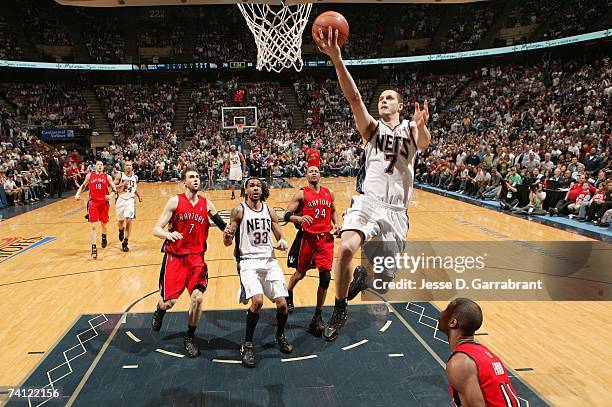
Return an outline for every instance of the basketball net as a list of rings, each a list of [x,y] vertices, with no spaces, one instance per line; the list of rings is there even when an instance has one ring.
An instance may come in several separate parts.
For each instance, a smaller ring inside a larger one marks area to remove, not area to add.
[[[279,10],[275,11],[267,4],[261,4],[239,3],[238,6],[244,17],[251,32],[253,33],[258,51],[257,62],[257,70],[265,69],[269,72],[274,71],[278,73],[283,69],[293,66],[299,73],[304,65],[301,57],[302,35],[307,24],[313,3],[307,3],[290,6],[283,5]]]
[[[237,134],[242,134],[244,130],[245,125],[240,123],[238,123],[234,126],[236,127]]]

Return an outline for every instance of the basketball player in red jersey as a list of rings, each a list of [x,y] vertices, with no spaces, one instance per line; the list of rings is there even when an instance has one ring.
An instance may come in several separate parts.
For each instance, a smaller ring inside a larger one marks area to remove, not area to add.
[[[167,202],[164,209],[153,230],[154,236],[165,240],[162,249],[164,253],[160,274],[159,283],[161,297],[151,320],[152,330],[160,331],[165,312],[174,306],[177,300],[186,287],[191,297],[191,303],[188,313],[188,328],[184,338],[184,347],[188,357],[199,357],[200,351],[194,342],[194,336],[200,316],[203,298],[203,294],[207,287],[207,266],[204,260],[209,226],[209,216],[221,230],[225,230],[226,224],[219,216],[212,202],[198,193],[200,185],[200,179],[197,171],[188,169],[183,171],[182,178],[185,188],[184,193],[171,197]],[[163,231],[166,224],[170,224],[169,231]]]
[[[96,161],[95,172],[88,174],[84,181],[78,189],[75,195],[75,200],[80,200],[80,195],[83,189],[88,185],[90,185],[88,211],[88,219],[91,225],[91,235],[92,247],[91,255],[95,260],[97,257],[97,222],[101,223],[102,234],[101,245],[104,249],[107,245],[107,228],[110,200],[117,195],[116,187],[111,176],[103,172],[104,168],[103,161]],[[109,194],[109,188],[113,193]]]
[[[307,152],[307,157],[308,167],[314,166],[319,167],[320,167],[320,154],[319,150],[311,145],[310,146]]]
[[[290,313],[294,310],[293,290],[299,281],[304,278],[308,270],[316,267],[319,271],[319,283],[315,313],[309,326],[310,332],[317,336],[322,336],[324,325],[321,313],[331,279],[331,272],[333,263],[334,243],[334,235],[338,230],[338,218],[335,206],[333,193],[328,189],[319,185],[320,176],[319,167],[310,165],[306,175],[308,186],[301,188],[293,197],[287,208],[285,219],[301,226],[301,230],[296,237],[292,247],[291,256],[297,251],[297,268],[290,280],[288,287],[289,296],[287,300]],[[302,212],[301,216],[296,215],[295,212]],[[298,250],[293,250],[295,246]]]
[[[448,335],[452,353],[446,366],[446,372],[450,387],[451,395],[456,406],[467,407],[521,407],[517,394],[510,381],[505,367],[502,361],[483,345],[476,342],[473,334],[481,327],[483,318],[481,309],[478,304],[468,298],[458,298],[449,303],[446,309],[441,313],[438,323],[439,329]]]

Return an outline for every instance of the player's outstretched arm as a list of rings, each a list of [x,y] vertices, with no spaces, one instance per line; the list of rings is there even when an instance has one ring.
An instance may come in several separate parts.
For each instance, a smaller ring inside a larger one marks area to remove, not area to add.
[[[178,205],[178,197],[174,196],[169,199],[166,204],[161,215],[160,216],[153,229],[153,235],[156,237],[174,242],[182,238],[182,234],[176,231],[174,232],[166,232],[164,229],[171,219]]]
[[[303,216],[296,215],[295,212],[298,211],[304,200],[304,195],[303,190],[298,190],[294,195],[288,205],[285,214],[284,221],[291,222],[297,225],[304,223],[308,225],[312,224],[313,218],[307,215]]]
[[[426,99],[424,102],[423,109],[421,110],[418,102],[415,102],[415,109],[413,118],[414,122],[413,130],[418,151],[425,151],[428,147],[431,141],[431,135],[427,127],[427,125],[429,118],[429,113],[428,102]]]
[[[284,251],[286,251],[288,247],[286,240],[283,237],[282,231],[278,221],[278,217],[275,211],[268,206],[268,212],[269,212],[272,224],[272,231],[277,241],[277,249]]]
[[[89,185],[90,179],[90,174],[87,174],[84,181],[83,182],[79,187],[76,192],[75,197],[76,200],[80,200],[80,195],[83,189],[88,185]]]
[[[208,216],[222,232],[224,232],[227,226],[226,222],[224,221],[218,213],[215,206],[211,200],[207,199],[207,207],[208,213],[207,211]]]
[[[463,353],[457,353],[451,357],[447,364],[446,369],[447,376],[449,383],[459,394],[461,401],[461,405],[465,407],[486,407],[485,401],[478,380],[478,370],[476,364],[470,357]]]
[[[365,141],[368,141],[376,127],[376,121],[369,113],[363,101],[360,93],[354,81],[342,59],[340,48],[337,43],[338,37],[338,30],[332,33],[332,28],[328,27],[327,39],[323,36],[323,32],[320,28],[318,37],[314,39],[320,51],[328,55],[334,65],[340,86],[346,99],[349,103],[354,116],[357,129]]]
[[[232,209],[230,217],[230,222],[227,226],[224,231],[224,246],[231,246],[235,235],[243,216],[243,208],[241,204]]]

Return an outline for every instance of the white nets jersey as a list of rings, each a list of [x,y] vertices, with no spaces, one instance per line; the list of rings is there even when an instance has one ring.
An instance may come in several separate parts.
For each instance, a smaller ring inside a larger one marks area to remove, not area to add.
[[[234,153],[229,152],[229,158],[230,168],[241,168],[241,163],[240,159],[239,154],[238,152]]]
[[[124,199],[133,199],[137,188],[137,177],[134,173],[130,176],[128,176],[122,172],[121,175],[120,184],[127,180],[128,181],[127,185],[123,187],[123,190],[119,193],[119,198]]]
[[[243,214],[239,229],[239,233],[237,238],[238,242],[237,246],[238,250],[238,260],[249,259],[275,258],[272,238],[272,223],[267,204],[262,204],[262,211],[255,211],[249,207],[246,203],[241,203],[243,210]]]
[[[357,192],[374,198],[388,204],[407,207],[412,195],[413,187],[415,157],[418,152],[413,134],[408,120],[404,120],[393,129],[379,120],[370,140],[366,143],[357,180]]]

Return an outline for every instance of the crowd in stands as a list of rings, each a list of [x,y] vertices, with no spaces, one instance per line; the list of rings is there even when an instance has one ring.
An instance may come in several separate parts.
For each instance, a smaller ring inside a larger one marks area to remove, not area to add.
[[[396,40],[405,40],[425,38],[432,38],[441,22],[441,16],[443,11],[441,7],[434,5],[412,4],[410,5],[401,5],[397,12],[399,16],[399,20],[394,28]]]
[[[168,83],[151,85],[143,84],[119,85],[100,85],[95,88],[97,96],[111,126],[116,138],[120,140],[130,136],[140,137],[149,134],[157,138],[162,138],[172,131],[172,123],[174,119],[176,101],[178,96],[179,88],[176,84]]]
[[[445,39],[441,44],[441,51],[446,52],[454,52],[473,49],[477,48],[481,39],[493,23],[499,10],[497,9],[498,5],[486,2],[472,5],[458,5]]]
[[[193,58],[195,62],[204,62],[219,63],[234,61],[256,61],[257,51],[253,37],[242,15],[237,7],[208,6],[200,8],[200,14],[195,26],[200,28],[197,35]],[[211,21],[224,22],[221,24],[211,24]]]
[[[102,19],[97,18],[84,14],[83,17],[87,20],[83,27],[83,36],[91,61],[97,63],[125,63],[125,50],[126,42],[122,32],[120,20],[118,17],[106,16]]]
[[[304,118],[304,123],[308,128],[312,127],[323,128],[333,123],[340,123],[346,127],[350,127],[353,116],[349,105],[343,95],[337,80],[329,79],[304,78],[294,82],[293,86]],[[363,100],[367,108],[371,102],[377,80],[362,79],[356,81]]]
[[[0,14],[0,59],[17,60],[21,60],[24,56],[23,50],[18,46],[16,41],[14,37],[10,31],[5,19]]]
[[[343,11],[346,18],[350,25],[350,31],[348,40],[343,47],[342,53],[345,58],[350,59],[374,58],[382,56],[383,45],[385,40],[386,30],[388,26],[385,8],[368,5],[359,5],[355,4]],[[317,15],[315,10],[312,11],[313,15]]]
[[[518,2],[509,12],[504,25],[508,28],[540,24],[552,15],[560,6],[563,3],[559,1],[548,1],[544,2],[536,0],[528,0],[524,1]]]
[[[137,45],[141,47],[166,48],[167,47],[171,48],[173,56],[179,56],[183,54],[183,48],[185,32],[183,26],[173,24],[158,22],[146,23],[140,26],[137,35]]]
[[[32,126],[53,127],[71,126],[81,128],[93,128],[94,120],[83,97],[80,89],[59,83],[46,83],[44,84],[6,84],[0,86],[0,95],[11,101],[14,106],[16,114],[20,119],[22,123]]]
[[[580,66],[575,63],[551,63],[546,67],[490,67],[475,71],[476,83],[470,83],[465,93],[469,96],[452,107],[441,126],[433,131],[432,145],[417,169],[416,180],[436,187],[481,199],[497,199],[502,208],[519,213],[561,215],[575,215],[580,219],[608,225],[600,220],[612,204],[607,182],[612,176],[612,161],[610,157],[611,132],[609,114],[612,97],[612,66],[608,57]]]
[[[544,34],[544,39],[550,39],[563,37],[585,33],[589,31],[589,27],[606,15],[610,7],[609,0],[569,0],[563,2],[558,11],[562,17],[553,20]]]
[[[28,33],[29,38],[33,44],[60,46],[68,46],[72,45],[72,41],[66,27],[62,22],[60,18],[59,6],[53,2],[44,2],[33,0],[19,0],[19,6],[21,9],[23,17],[22,24],[23,30]]]

